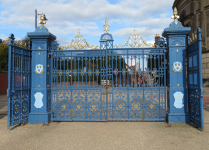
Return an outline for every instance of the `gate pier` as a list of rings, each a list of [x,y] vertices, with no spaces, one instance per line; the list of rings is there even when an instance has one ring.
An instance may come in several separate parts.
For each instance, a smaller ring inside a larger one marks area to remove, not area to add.
[[[186,76],[186,35],[190,32],[191,28],[185,27],[183,27],[181,23],[176,19],[174,14],[174,21],[170,24],[169,28],[165,28],[163,32],[163,36],[166,37],[167,41],[168,54],[167,59],[168,64],[167,67],[167,99],[167,106],[166,121],[169,123],[178,122],[185,123],[189,123],[190,121],[190,115],[187,108],[188,108],[187,103],[187,97]]]
[[[49,32],[47,28],[42,24],[34,31],[36,32],[31,32],[27,33],[28,37],[32,39],[32,47],[31,52],[32,50],[31,79],[31,110],[29,114],[28,122],[31,123],[49,123],[51,119],[51,97],[50,66],[50,55],[48,55],[49,51],[51,48],[51,44],[56,38],[56,36],[55,36]]]

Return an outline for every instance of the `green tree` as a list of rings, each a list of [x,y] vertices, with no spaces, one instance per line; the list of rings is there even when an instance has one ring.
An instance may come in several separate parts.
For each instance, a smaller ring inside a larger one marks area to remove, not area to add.
[[[8,71],[8,46],[6,45],[0,44],[0,71]]]

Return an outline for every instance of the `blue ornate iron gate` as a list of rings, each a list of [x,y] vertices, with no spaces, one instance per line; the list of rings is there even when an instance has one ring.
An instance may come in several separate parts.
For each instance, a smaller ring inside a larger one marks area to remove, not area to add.
[[[197,32],[193,37],[188,39],[188,43],[189,45],[187,51],[187,65],[188,65],[187,69],[188,87],[188,99],[190,115],[191,119],[191,123],[195,124],[195,125],[204,130],[204,117],[203,98],[203,93],[202,74],[202,48],[201,29],[199,28],[198,27]]]
[[[32,39],[33,47],[29,44],[30,50],[14,45],[14,34],[10,36],[9,52],[8,83],[8,127],[28,120],[29,123],[49,123],[50,119],[57,121],[160,121],[164,121],[166,116],[168,123],[179,122],[186,123],[190,122],[191,115],[191,122],[204,130],[202,90],[201,37],[201,32],[198,28],[197,35],[197,42],[192,42],[196,39],[192,37],[192,41],[187,50],[188,69],[187,67],[189,102],[189,114],[187,108],[187,91],[185,79],[186,73],[185,52],[186,50],[185,39],[191,28],[184,28],[178,20],[177,11],[175,7],[174,12],[174,20],[169,26],[169,28],[165,28],[162,35],[167,38],[167,46],[165,46],[165,39],[161,37],[158,41],[158,47],[152,48],[137,48],[143,45],[148,46],[152,46],[141,39],[142,43],[138,42],[140,35],[134,31],[134,34],[123,44],[113,46],[113,39],[108,29],[109,26],[106,18],[104,28],[106,33],[101,34],[100,43],[100,47],[94,46],[90,46],[84,39],[80,44],[78,40],[83,38],[79,31],[76,39],[72,40],[70,44],[66,47],[59,47],[55,39],[57,37],[50,33],[44,25],[47,21],[45,16],[42,12],[40,26],[33,32],[27,33],[28,37]],[[78,50],[65,50],[70,47]],[[166,110],[166,92],[168,97]],[[34,54],[31,58],[31,50]],[[132,48],[121,48],[125,46]],[[133,43],[129,42],[133,38]],[[166,90],[166,80],[168,84]]]
[[[52,108],[52,120],[57,121],[109,121],[113,120],[124,121],[165,121],[166,101],[166,55],[165,42],[162,38],[161,40],[159,48],[125,48],[89,50],[51,50],[52,56],[51,62],[52,66],[51,74],[52,72]]]
[[[28,121],[28,117],[30,105],[30,98],[31,86],[30,82],[31,76],[31,68],[30,70],[31,64],[31,51],[28,49],[21,47],[15,45],[14,40],[15,39],[13,34],[11,34],[9,38],[10,38],[9,43],[9,50],[8,71],[8,88],[7,92],[8,102],[8,129],[11,126],[27,121]]]

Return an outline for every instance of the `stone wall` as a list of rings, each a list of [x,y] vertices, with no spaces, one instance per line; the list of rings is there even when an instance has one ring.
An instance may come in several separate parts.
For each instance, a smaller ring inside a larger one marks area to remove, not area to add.
[[[208,79],[209,77],[209,53],[206,53],[202,54],[202,61],[203,75],[203,79]]]
[[[189,34],[190,38],[192,34],[192,33],[196,33],[197,29],[197,28],[201,28],[202,32],[202,37],[201,35],[202,41],[202,53],[203,51],[202,57],[203,77],[203,82],[204,84],[209,86],[209,0],[175,0],[173,6],[173,8],[176,7],[178,11],[178,15],[180,16],[179,20],[185,28],[186,27],[191,27],[191,31]]]

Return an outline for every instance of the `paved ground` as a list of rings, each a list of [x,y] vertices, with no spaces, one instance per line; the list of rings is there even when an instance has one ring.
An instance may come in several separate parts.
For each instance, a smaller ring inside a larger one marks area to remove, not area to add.
[[[54,122],[49,124],[49,126],[38,124],[27,124],[24,126],[14,126],[11,130],[7,130],[7,102],[6,95],[0,95],[0,150],[37,150],[56,150],[60,149],[67,150],[98,150],[103,149],[107,150],[111,149],[116,150],[120,149],[121,150],[147,150],[151,149],[170,150],[188,150],[186,149],[195,150],[209,150],[209,109],[208,100],[205,96],[209,95],[209,91],[204,93],[205,113],[205,130],[201,131],[194,127],[186,124],[172,124],[171,127],[164,122],[90,122]]]

